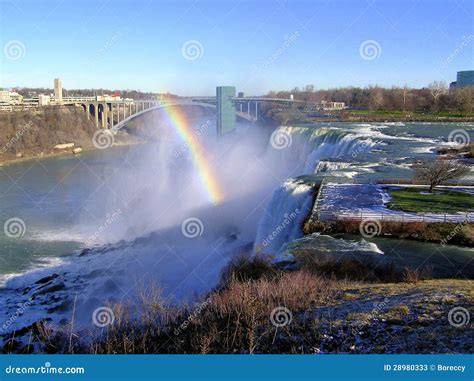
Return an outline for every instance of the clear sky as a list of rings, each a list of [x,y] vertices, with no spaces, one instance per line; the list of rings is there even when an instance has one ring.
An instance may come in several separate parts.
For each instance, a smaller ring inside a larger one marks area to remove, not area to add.
[[[1,86],[52,87],[53,77],[61,77],[64,88],[109,88],[178,93],[184,95],[214,95],[216,85],[235,85],[239,91],[254,95],[311,84],[318,88],[373,85],[422,87],[434,80],[453,81],[458,70],[474,69],[474,0],[383,0],[371,1],[359,0],[332,1],[216,0],[176,1],[156,0],[41,0],[0,0]]]

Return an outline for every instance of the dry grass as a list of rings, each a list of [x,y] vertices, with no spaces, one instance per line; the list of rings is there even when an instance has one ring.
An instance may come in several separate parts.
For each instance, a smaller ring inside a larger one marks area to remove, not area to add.
[[[43,350],[48,347],[48,352],[109,354],[116,353],[273,353],[277,347],[280,353],[300,353],[295,338],[302,335],[311,336],[313,341],[318,332],[315,325],[308,329],[308,325],[317,324],[310,319],[299,319],[299,315],[308,313],[312,308],[326,304],[338,295],[344,283],[326,279],[306,271],[295,271],[271,277],[263,276],[256,280],[239,280],[236,276],[229,278],[224,288],[211,294],[201,304],[191,308],[173,309],[164,305],[157,289],[143,294],[141,305],[132,307],[131,303],[118,304],[111,306],[116,317],[114,323],[100,331],[72,335],[73,344],[69,346],[70,335],[67,329],[43,337]],[[291,324],[281,327],[273,325],[270,318],[273,310],[279,307],[285,307],[290,311],[292,318]],[[135,311],[140,311],[140,316],[133,315]],[[263,263],[258,262],[257,269]],[[251,264],[245,264],[249,270]]]
[[[403,275],[399,272],[391,265],[381,265],[367,260],[361,261],[350,259],[330,260],[326,258],[321,258],[313,253],[311,250],[304,250],[295,250],[293,253],[297,262],[301,268],[314,274],[328,278],[345,280],[350,281],[379,282],[399,282],[404,280]]]
[[[474,228],[473,224],[463,223],[446,223],[412,222],[390,221],[379,221],[381,228],[380,235],[395,238],[406,239],[410,239],[427,242],[434,242],[441,243],[447,240],[449,244],[454,244],[472,247],[474,246]],[[339,233],[360,234],[360,221],[351,221],[351,220],[332,222],[325,222],[310,220],[304,226],[305,234],[310,234],[316,232],[320,232],[324,234],[334,234]]]

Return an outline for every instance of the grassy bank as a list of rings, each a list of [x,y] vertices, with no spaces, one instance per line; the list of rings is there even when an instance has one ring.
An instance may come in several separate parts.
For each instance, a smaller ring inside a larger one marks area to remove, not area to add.
[[[406,122],[445,122],[449,123],[460,122],[470,122],[474,121],[474,113],[448,112],[431,113],[398,111],[394,111],[376,110],[372,111],[366,110],[341,110],[322,113],[318,116],[302,111],[286,111],[282,112],[274,111],[271,114],[271,118],[281,124],[295,124],[306,123],[329,122],[356,122],[361,123]]]
[[[474,197],[470,194],[464,192],[452,190],[441,190],[435,189],[432,194],[427,193],[428,188],[416,187],[411,188],[395,189],[388,189],[391,199],[387,205],[389,209],[395,210],[399,210],[407,212],[424,213],[467,213],[474,210]]]
[[[450,309],[461,306],[469,310],[474,306],[474,282],[459,280],[431,280],[421,281],[410,276],[401,282],[391,283],[356,281],[328,275],[318,267],[300,262],[301,268],[295,271],[284,271],[273,268],[263,258],[251,261],[241,260],[226,271],[223,283],[219,289],[211,293],[193,308],[175,308],[167,306],[156,289],[143,292],[139,304],[115,304],[110,306],[114,314],[114,322],[103,329],[92,332],[75,332],[72,324],[65,325],[58,331],[45,325],[38,327],[27,345],[22,347],[10,340],[11,351],[20,352],[38,351],[52,353],[93,353],[104,354],[127,353],[294,353],[472,353],[474,346],[472,329],[468,324],[457,328],[449,324],[448,317]],[[366,272],[363,267],[356,270],[362,274]]]

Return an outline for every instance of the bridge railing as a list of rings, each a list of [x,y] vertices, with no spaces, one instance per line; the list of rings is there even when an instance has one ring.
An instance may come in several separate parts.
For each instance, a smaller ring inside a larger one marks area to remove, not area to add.
[[[460,213],[456,214],[440,213],[416,213],[394,212],[377,212],[365,211],[359,212],[355,211],[351,212],[345,211],[325,211],[317,209],[313,211],[313,216],[319,221],[352,221],[357,222],[366,221],[379,221],[408,222],[474,222],[474,212]]]

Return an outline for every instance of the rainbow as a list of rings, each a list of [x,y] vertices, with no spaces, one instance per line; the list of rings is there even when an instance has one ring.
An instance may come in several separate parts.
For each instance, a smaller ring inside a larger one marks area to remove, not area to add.
[[[196,136],[196,131],[192,129],[187,121],[183,112],[180,107],[172,107],[163,107],[164,115],[171,126],[176,130],[180,137],[189,149],[195,166],[197,168],[202,185],[212,203],[217,204],[221,202],[224,198],[224,194],[213,171],[213,169],[209,161],[206,156],[206,150]]]

